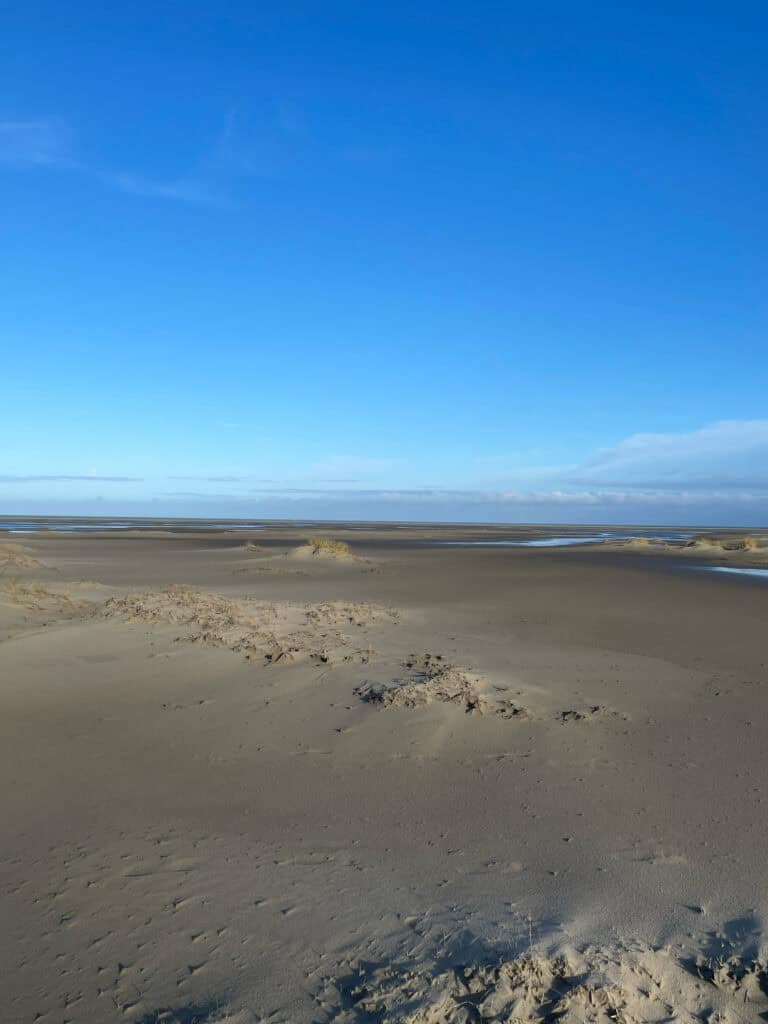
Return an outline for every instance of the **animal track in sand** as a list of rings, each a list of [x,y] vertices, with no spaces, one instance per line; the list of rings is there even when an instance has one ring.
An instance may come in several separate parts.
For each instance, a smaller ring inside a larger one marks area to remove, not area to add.
[[[624,713],[600,704],[594,704],[581,707],[569,708],[558,712],[556,718],[561,724],[584,723],[606,718],[617,718],[626,721],[630,717]]]
[[[243,598],[234,599],[184,586],[171,586],[160,590],[109,598],[99,612],[105,618],[123,618],[129,621],[181,625],[188,628],[177,640],[225,647],[246,657],[270,665],[310,662],[319,666],[344,663],[367,664],[375,654],[369,646],[358,648],[351,633],[365,632],[369,627],[398,623],[400,615],[396,610],[364,602],[326,602],[302,605]]]
[[[607,708],[601,705],[592,705],[584,708],[577,708],[567,709],[559,712],[559,720],[564,723],[579,722],[590,720],[607,713]]]

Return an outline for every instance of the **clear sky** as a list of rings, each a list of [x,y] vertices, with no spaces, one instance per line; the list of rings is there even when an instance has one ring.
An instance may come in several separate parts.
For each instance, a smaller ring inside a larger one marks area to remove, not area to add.
[[[0,513],[174,514],[514,521],[768,523],[768,61],[768,7],[763,3],[285,3],[227,2],[41,3],[5,4],[0,17]]]

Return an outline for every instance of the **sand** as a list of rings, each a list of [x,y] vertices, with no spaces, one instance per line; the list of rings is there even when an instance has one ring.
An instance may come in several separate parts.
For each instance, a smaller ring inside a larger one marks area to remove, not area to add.
[[[209,530],[25,536],[23,544],[2,537],[0,585],[0,835],[3,1022],[334,1022],[619,1021],[758,1021],[768,1010],[768,971],[763,926],[768,896],[766,584],[694,571],[674,550],[651,556],[610,545],[557,549],[431,547],[433,539],[509,536],[491,528],[348,529],[341,524],[323,534],[348,542],[352,551],[312,555],[305,531],[277,525],[245,536]]]

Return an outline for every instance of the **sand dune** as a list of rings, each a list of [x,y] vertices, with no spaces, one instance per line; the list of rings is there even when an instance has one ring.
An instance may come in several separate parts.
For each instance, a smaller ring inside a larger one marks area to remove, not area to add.
[[[432,704],[446,704],[457,708],[469,715],[480,716],[494,715],[503,719],[521,721],[550,719],[564,724],[593,721],[605,716],[628,717],[603,705],[587,705],[563,709],[549,710],[542,706],[542,692],[535,695],[540,705],[535,711],[521,702],[527,697],[524,691],[494,681],[480,673],[451,664],[442,655],[429,653],[421,655],[411,655],[401,663],[402,674],[384,682],[367,680],[355,689],[355,694],[364,702],[378,708],[425,708]]]
[[[365,702],[382,707],[420,708],[436,702],[455,705],[468,714],[482,715],[493,714],[506,718],[524,718],[529,715],[525,707],[500,695],[505,692],[501,687],[495,687],[481,675],[447,663],[441,655],[424,654],[420,656],[412,655],[402,664],[406,674],[386,683],[366,682],[356,689],[356,694]]]
[[[0,597],[9,603],[17,605],[29,611],[44,612],[56,612],[64,614],[73,614],[84,610],[90,606],[90,602],[86,600],[79,600],[74,596],[72,587],[54,587],[36,581],[20,582],[15,580],[0,586]]]
[[[100,612],[103,617],[118,617],[134,622],[180,625],[188,627],[175,639],[224,647],[271,665],[293,663],[304,659],[323,664],[354,661],[365,663],[371,658],[371,647],[359,648],[360,635],[375,623],[396,623],[399,615],[394,610],[364,602],[324,602],[307,605],[260,601],[246,598],[232,599],[186,586],[171,586],[161,590],[108,598]]]
[[[724,556],[731,560],[743,560],[750,562],[768,561],[768,538],[760,536],[705,535],[682,541],[670,541],[662,539],[643,537],[632,537],[620,540],[610,539],[601,542],[600,548],[607,550],[638,552],[649,554],[671,554],[683,557],[698,557],[707,558]]]
[[[532,952],[510,959],[441,966],[439,962],[428,965],[368,965],[352,963],[346,976],[328,979],[318,999],[327,1019],[342,1024],[358,1024],[375,1019],[413,1024],[457,1024],[561,1021],[565,1024],[658,1024],[672,1020],[737,1022],[762,1020],[768,1008],[768,965],[765,960],[745,959],[737,956],[714,960],[703,957],[696,963],[683,964],[669,948],[624,948],[618,945],[550,957]]]
[[[0,575],[7,575],[10,570],[37,568],[41,567],[42,563],[31,555],[30,548],[16,542],[0,541]]]
[[[246,542],[240,549],[247,556],[233,571],[235,575],[252,576],[303,576],[322,574],[330,565],[338,570],[355,569],[368,573],[376,573],[382,571],[376,560],[356,554],[345,542],[319,537],[297,545],[276,548],[255,542]]]
[[[348,561],[354,558],[348,545],[344,542],[331,540],[324,538],[319,538],[293,548],[288,553],[288,557],[301,559],[314,558],[319,558]]]

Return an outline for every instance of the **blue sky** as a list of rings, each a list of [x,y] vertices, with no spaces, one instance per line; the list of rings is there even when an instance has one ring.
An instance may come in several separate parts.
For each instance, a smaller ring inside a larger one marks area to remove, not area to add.
[[[0,512],[575,521],[768,523],[768,322],[766,190],[768,70],[763,54],[768,17],[765,5],[420,3],[203,3],[32,3],[0,14],[0,261],[3,400],[0,404]]]

